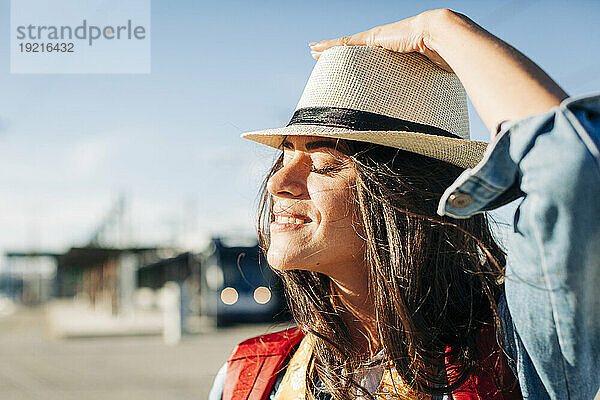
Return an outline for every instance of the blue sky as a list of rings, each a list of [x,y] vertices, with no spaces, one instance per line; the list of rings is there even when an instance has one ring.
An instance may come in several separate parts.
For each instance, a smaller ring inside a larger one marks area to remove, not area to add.
[[[9,73],[9,0],[0,3],[0,89],[0,161],[0,250],[40,248],[58,250],[85,242],[121,192],[128,201],[128,239],[146,243],[167,243],[174,238],[186,236],[192,241],[201,236],[227,233],[252,234],[256,196],[261,179],[274,154],[271,150],[238,138],[241,132],[284,125],[291,116],[315,61],[309,55],[307,42],[341,36],[414,15],[427,9],[445,7],[460,10],[534,59],[573,96],[600,91],[599,1],[447,1],[305,1],[221,2],[152,0],[152,73],[145,75],[84,74],[78,75],[21,75]],[[475,112],[471,112],[472,138],[487,141],[488,134]]]

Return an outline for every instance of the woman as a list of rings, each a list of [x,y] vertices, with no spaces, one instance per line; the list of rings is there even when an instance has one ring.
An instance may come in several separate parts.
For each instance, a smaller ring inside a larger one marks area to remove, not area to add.
[[[593,291],[600,283],[600,151],[600,100],[597,96],[573,100],[533,62],[462,15],[446,10],[436,10],[348,37],[310,44],[313,56],[319,59],[290,124],[285,128],[246,134],[247,138],[282,148],[282,155],[269,174],[262,208],[267,225],[261,235],[270,266],[282,273],[298,329],[251,339],[238,346],[218,376],[211,397],[227,399],[252,398],[296,399],[311,396],[340,399],[358,397],[488,399],[529,398],[592,399],[599,388],[599,297]],[[482,213],[521,196],[507,258],[494,241]],[[465,101],[459,79],[493,137],[489,148],[469,140]]]

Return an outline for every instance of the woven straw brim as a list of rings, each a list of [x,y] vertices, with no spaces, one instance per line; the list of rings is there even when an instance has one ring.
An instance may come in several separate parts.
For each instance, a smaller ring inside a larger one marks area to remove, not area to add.
[[[302,135],[335,138],[367,142],[400,149],[412,152],[447,162],[463,168],[472,168],[482,159],[488,143],[461,139],[450,138],[420,133],[399,131],[356,131],[343,128],[304,124],[298,124],[291,126],[243,133],[241,137],[279,149],[286,135]]]

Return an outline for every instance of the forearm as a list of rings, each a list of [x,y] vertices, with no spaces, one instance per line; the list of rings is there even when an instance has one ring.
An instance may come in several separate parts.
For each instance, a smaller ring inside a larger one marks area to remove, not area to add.
[[[568,95],[538,66],[517,50],[488,32],[463,15],[446,10],[436,10],[425,14],[425,45],[438,53],[448,64],[458,76],[482,119],[491,132],[495,133],[497,125],[503,121],[521,119],[547,110],[559,104]]]

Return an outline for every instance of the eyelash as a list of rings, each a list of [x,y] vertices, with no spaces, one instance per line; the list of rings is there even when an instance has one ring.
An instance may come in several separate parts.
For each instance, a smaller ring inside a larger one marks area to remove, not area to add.
[[[327,174],[339,170],[339,168],[337,167],[331,167],[317,168],[311,167],[310,172],[316,173],[319,174]]]

